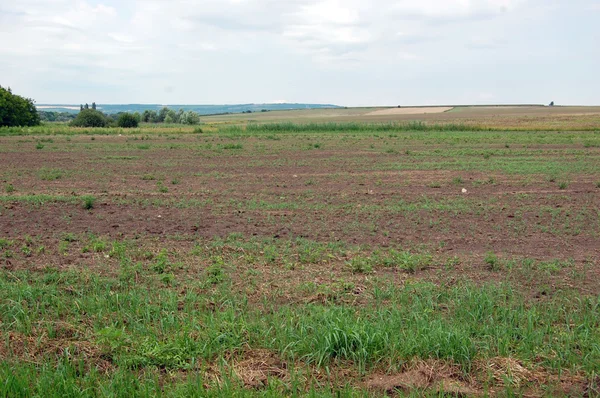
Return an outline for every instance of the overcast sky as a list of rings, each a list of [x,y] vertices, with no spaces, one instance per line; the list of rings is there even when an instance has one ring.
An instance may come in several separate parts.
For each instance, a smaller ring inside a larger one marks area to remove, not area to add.
[[[12,87],[13,91],[42,103],[127,103],[206,104],[284,102],[332,103],[346,106],[375,105],[521,103],[600,104],[600,0],[224,0],[0,0],[0,85]]]

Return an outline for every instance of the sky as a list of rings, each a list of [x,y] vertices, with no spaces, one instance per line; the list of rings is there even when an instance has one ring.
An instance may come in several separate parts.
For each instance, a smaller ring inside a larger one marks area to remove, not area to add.
[[[543,103],[578,105],[600,105],[600,0],[228,0],[0,0],[0,86],[10,86],[15,93],[35,99],[37,103],[70,104],[88,103],[221,104],[291,102],[336,104],[345,106]]]

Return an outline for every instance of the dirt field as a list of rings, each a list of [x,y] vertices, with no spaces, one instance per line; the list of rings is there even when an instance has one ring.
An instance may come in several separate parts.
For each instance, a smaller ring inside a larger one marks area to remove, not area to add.
[[[600,134],[596,131],[409,131],[366,127],[352,131],[320,131],[222,128],[223,119],[198,134],[190,128],[122,130],[80,132],[54,128],[16,136],[0,135],[0,330],[2,334],[0,380],[10,380],[0,392],[11,397],[25,384],[34,392],[62,385],[114,393],[121,382],[131,386],[130,395],[147,389],[151,395],[184,396],[193,389],[202,396],[315,394],[325,396],[433,395],[441,392],[463,396],[522,394],[529,396],[595,396],[598,392],[600,321]],[[475,115],[483,109],[453,110],[438,115]],[[562,125],[565,129],[591,120],[581,116]],[[555,108],[540,123],[557,122]],[[502,111],[512,118],[521,108]]]

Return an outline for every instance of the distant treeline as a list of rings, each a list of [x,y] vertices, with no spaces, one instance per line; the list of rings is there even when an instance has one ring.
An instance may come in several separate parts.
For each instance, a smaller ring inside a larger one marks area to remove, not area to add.
[[[77,114],[66,112],[41,111],[38,111],[41,121],[46,122],[69,122],[75,118]]]
[[[194,125],[200,123],[200,118],[199,114],[193,111],[186,111],[180,108],[177,112],[164,106],[160,111],[147,110],[142,113],[136,111],[131,115],[139,122],[152,123],[185,124]],[[46,122],[63,122],[67,123],[73,121],[78,115],[78,113],[47,111],[38,111],[41,121]],[[103,114],[107,120],[107,126],[112,122],[117,122],[121,116],[129,113],[125,112],[120,112],[112,114]],[[101,111],[93,109],[85,109],[80,112],[91,110],[98,112]]]
[[[193,111],[185,111],[184,109],[180,108],[177,112],[164,106],[160,111],[146,110],[140,115],[140,121],[147,123],[165,123],[170,124],[177,123],[194,125],[200,123],[200,115]],[[139,112],[135,112],[134,115],[139,115]]]
[[[133,113],[138,112],[141,114],[146,110],[153,110],[158,112],[165,106],[175,110],[193,111],[197,113],[201,116],[210,115],[226,114],[249,113],[284,110],[309,109],[339,108],[338,106],[329,104],[308,104],[288,103],[266,104],[243,104],[221,105],[204,105],[166,104],[162,105],[158,104],[98,104],[96,109],[108,114],[113,114],[123,112]],[[41,104],[37,109],[58,112],[66,112],[75,114],[81,109],[77,109],[80,104]]]

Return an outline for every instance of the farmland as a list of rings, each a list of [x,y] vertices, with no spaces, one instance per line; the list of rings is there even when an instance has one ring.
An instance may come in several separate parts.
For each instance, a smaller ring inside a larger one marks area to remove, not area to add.
[[[0,130],[0,395],[5,396],[390,396],[457,395],[598,396],[600,387],[600,108],[523,107],[497,108],[451,108],[423,114],[372,108],[288,111],[204,117],[201,127],[143,125],[140,129],[77,129],[58,124]]]

